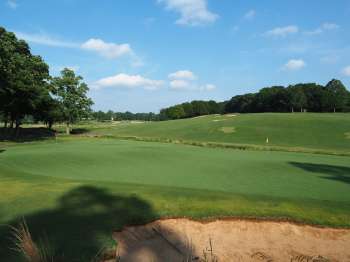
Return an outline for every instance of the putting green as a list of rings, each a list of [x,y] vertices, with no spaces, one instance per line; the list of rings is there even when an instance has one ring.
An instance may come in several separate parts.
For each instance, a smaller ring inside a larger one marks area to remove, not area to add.
[[[298,153],[255,151],[243,151],[224,149],[203,148],[190,146],[144,142],[124,141],[109,139],[96,139],[56,143],[41,143],[33,145],[17,146],[9,148],[0,155],[0,174],[4,172],[1,168],[28,174],[73,179],[83,181],[88,180],[121,183],[130,183],[192,189],[199,189],[249,195],[261,195],[271,197],[280,197],[294,199],[308,199],[338,201],[350,201],[350,157],[345,157]]]

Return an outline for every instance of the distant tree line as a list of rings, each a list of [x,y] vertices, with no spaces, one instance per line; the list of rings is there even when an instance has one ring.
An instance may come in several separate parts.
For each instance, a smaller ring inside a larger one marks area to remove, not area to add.
[[[114,112],[110,110],[106,112],[100,111],[96,111],[92,113],[92,118],[98,121],[112,121],[110,120],[119,121],[123,121],[127,120],[132,121],[130,120],[150,121],[159,121],[159,114],[151,113],[153,112],[147,113],[133,113],[128,111],[124,112]]]
[[[280,86],[275,86],[261,89],[258,93],[254,93],[235,96],[225,104],[225,113],[237,112],[241,113],[264,112],[292,112],[297,111],[301,112],[305,111],[314,112],[350,112],[350,93],[339,80],[333,79],[325,86],[320,85],[313,83],[299,84],[286,87]]]
[[[60,77],[51,77],[49,74],[49,67],[41,57],[32,54],[28,45],[25,41],[17,39],[14,33],[6,31],[4,28],[0,27],[0,121],[4,123],[4,128],[15,128],[16,132],[25,119],[29,119],[45,123],[50,129],[54,122],[64,122],[67,126],[67,134],[71,129],[70,125],[81,118],[87,117],[91,110],[92,100],[87,97],[88,87],[82,80],[82,77],[75,75],[74,71],[67,69],[62,70]]]
[[[149,113],[135,113],[127,112],[123,113],[110,111],[106,112],[99,111],[93,113],[93,117],[98,121],[111,120],[130,120],[157,121],[189,118],[204,115],[215,114],[238,113],[282,112],[350,112],[350,93],[340,80],[333,79],[324,86],[314,83],[310,83],[291,85],[287,87],[281,86],[275,86],[263,88],[259,92],[233,96],[230,100],[222,102],[197,100],[175,105],[167,108],[161,109],[159,114]]]
[[[195,100],[195,101],[180,104],[163,109],[160,112],[160,120],[177,119],[194,117],[203,115],[214,114],[220,114],[224,113],[225,103],[221,102],[216,102],[212,100],[206,101]]]
[[[307,111],[312,112],[350,112],[350,93],[339,80],[333,79],[325,86],[319,85],[314,83],[298,84],[286,87],[282,86],[275,86],[263,88],[258,92],[234,96],[228,101],[221,102],[209,101],[193,101],[189,103],[184,103],[169,107],[161,110],[159,119],[161,120],[186,118],[210,114],[239,113],[279,112],[303,112]]]
[[[143,113],[119,112],[107,111],[109,112],[98,111],[92,113],[93,118],[98,121],[107,121],[114,120],[118,121],[127,120],[153,121],[159,121],[175,119],[188,118],[204,115],[213,114],[219,114],[224,113],[224,103],[218,103],[214,101],[201,101],[198,100],[190,102],[181,104],[173,106],[160,110],[160,114],[150,113]]]

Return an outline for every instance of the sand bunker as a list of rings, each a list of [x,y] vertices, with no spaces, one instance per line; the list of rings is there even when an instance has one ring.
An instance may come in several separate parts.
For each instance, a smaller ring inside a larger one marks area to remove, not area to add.
[[[222,132],[227,134],[234,133],[236,132],[235,127],[222,127],[218,130],[222,131]]]
[[[285,222],[254,221],[240,220],[220,220],[204,223],[183,219],[169,219],[154,222],[144,226],[129,227],[113,235],[118,242],[118,253],[122,261],[138,261],[142,262],[155,261],[267,261],[284,261],[307,262],[312,261],[316,262],[335,261],[350,261],[350,230],[342,229],[319,228],[310,226],[298,225]]]

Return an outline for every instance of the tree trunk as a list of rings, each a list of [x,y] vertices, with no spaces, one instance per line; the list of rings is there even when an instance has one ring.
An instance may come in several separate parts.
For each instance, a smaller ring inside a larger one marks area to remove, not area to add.
[[[11,130],[14,126],[14,120],[11,119],[10,124],[10,125]]]
[[[301,112],[303,112],[303,108],[301,106]]]
[[[293,106],[291,112],[294,113],[294,109]]]
[[[334,108],[334,114],[336,112],[336,108],[334,106],[333,110]]]
[[[66,134],[69,135],[70,135],[70,125],[71,124],[67,123],[66,128]]]
[[[17,116],[15,123],[15,137],[17,138],[19,135],[19,129],[21,122],[20,124],[20,120]]]

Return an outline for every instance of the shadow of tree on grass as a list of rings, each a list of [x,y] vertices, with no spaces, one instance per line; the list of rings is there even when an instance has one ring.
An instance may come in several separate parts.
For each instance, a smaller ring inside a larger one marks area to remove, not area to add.
[[[106,189],[89,186],[82,186],[71,191],[64,195],[60,200],[57,208],[51,210],[47,210],[24,216],[35,242],[46,235],[56,254],[63,257],[63,261],[90,261],[94,256],[100,252],[104,244],[109,242],[113,246],[112,232],[126,225],[133,224],[144,224],[156,218],[151,205],[135,196],[120,196],[109,193]],[[18,261],[18,255],[10,250],[11,243],[10,238],[10,231],[8,226],[2,226],[0,229],[0,261]],[[18,218],[6,224],[16,226],[22,218]]]
[[[15,129],[7,128],[0,128],[0,142],[6,141],[23,142],[27,142],[43,140],[49,139],[55,137],[55,133],[54,131],[47,128],[19,128],[17,133]]]
[[[326,175],[326,176],[321,177],[323,178],[342,182],[348,184],[350,184],[350,167],[340,166],[321,164],[308,163],[296,162],[289,162],[291,165],[299,168],[309,172],[318,173]]]
[[[86,128],[74,128],[76,129],[72,129],[71,134],[76,135],[88,133],[90,130]]]

